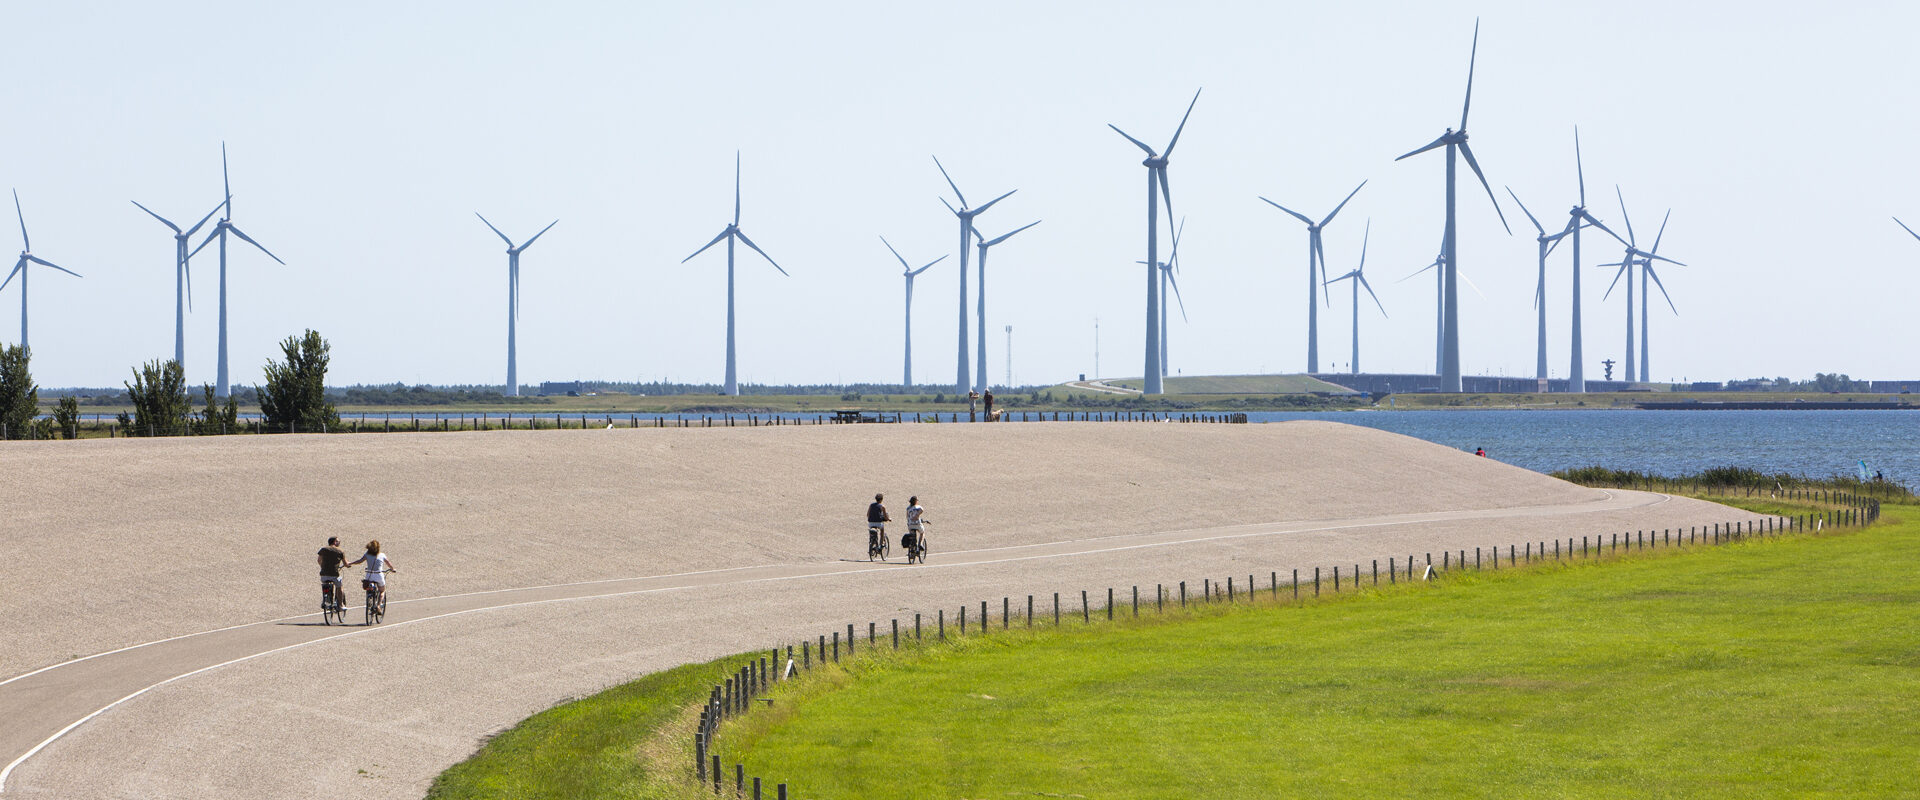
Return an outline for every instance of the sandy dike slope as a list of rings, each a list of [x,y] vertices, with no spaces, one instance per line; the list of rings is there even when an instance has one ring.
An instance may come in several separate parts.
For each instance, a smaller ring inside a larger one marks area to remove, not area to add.
[[[4,797],[418,797],[436,773],[470,753],[482,738],[540,709],[652,670],[817,634],[977,602],[1060,592],[1077,604],[1079,590],[1271,573],[1434,552],[1749,519],[1743,511],[1660,495],[1587,489],[1412,438],[1330,422],[1240,426],[1107,423],[954,424],[300,436],[8,443],[0,449],[0,616],[0,764]],[[379,537],[398,566],[389,623],[377,628],[319,626],[313,553],[330,533],[353,545]],[[933,564],[911,568],[860,562],[865,502],[882,490],[897,515],[917,492],[935,524]]]

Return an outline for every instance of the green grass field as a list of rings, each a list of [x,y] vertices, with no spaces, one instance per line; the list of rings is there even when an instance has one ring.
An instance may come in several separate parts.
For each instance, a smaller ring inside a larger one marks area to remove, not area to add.
[[[795,788],[795,797],[1193,797],[1197,796],[1594,797],[1887,797],[1920,795],[1920,722],[1912,699],[1920,696],[1920,580],[1910,568],[1920,554],[1920,507],[1889,505],[1886,520],[1873,528],[1565,565],[1448,575],[1439,582],[1350,593],[1297,607],[1243,604],[1115,623],[975,635],[941,646],[864,656],[774,687],[772,706],[727,724],[718,746],[723,762]],[[437,779],[428,798],[692,798],[712,795],[691,781],[688,736],[703,691],[738,658],[664,672],[531,717]],[[1762,499],[1768,511],[1805,511]]]

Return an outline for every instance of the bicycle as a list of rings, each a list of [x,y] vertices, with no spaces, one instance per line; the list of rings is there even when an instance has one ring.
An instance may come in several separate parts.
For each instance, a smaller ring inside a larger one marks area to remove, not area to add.
[[[869,540],[867,555],[870,562],[877,556],[883,562],[887,560],[890,552],[888,538],[885,533],[883,525],[871,524],[868,526]]]
[[[920,520],[921,529],[916,531],[910,530],[908,534],[911,539],[911,544],[905,546],[909,564],[917,563],[924,564],[928,547],[928,534],[927,530],[928,520]]]
[[[336,624],[344,625],[344,594],[338,579],[328,580],[323,578],[321,582],[323,624],[330,626]]]
[[[383,621],[386,611],[386,595],[383,584],[363,579],[363,587],[366,591],[365,614],[365,625],[377,624]]]

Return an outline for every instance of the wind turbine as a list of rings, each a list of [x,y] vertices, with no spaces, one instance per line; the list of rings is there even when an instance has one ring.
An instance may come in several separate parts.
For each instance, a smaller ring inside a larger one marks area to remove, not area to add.
[[[1181,223],[1172,233],[1172,249],[1168,260],[1157,265],[1161,276],[1161,295],[1163,299],[1170,288],[1181,309],[1183,321],[1187,320],[1183,299],[1180,295],[1175,277],[1178,266],[1177,253],[1178,245],[1183,232],[1185,221],[1183,217]],[[1168,317],[1167,308],[1163,301],[1160,305],[1159,323],[1160,327],[1161,369],[1163,377],[1170,373],[1168,353]],[[1139,264],[1145,264],[1144,260],[1135,262]]]
[[[1443,238],[1435,260],[1413,273],[1401,279],[1395,283],[1405,282],[1429,270],[1434,270],[1436,277],[1436,302],[1435,375],[1440,374],[1444,355],[1445,285],[1444,280],[1446,272],[1445,238],[1443,232]]]
[[[517,294],[519,259],[520,253],[557,223],[557,219],[524,243],[516,247],[511,239],[476,211],[476,216],[507,244],[507,253],[509,257],[509,293],[507,371],[507,396],[518,396],[519,383],[517,377],[517,347],[516,338],[518,298]]]
[[[1147,196],[1147,291],[1144,393],[1150,395],[1163,393],[1160,335],[1161,298],[1158,290],[1157,223],[1157,203],[1162,198],[1166,199],[1169,222],[1172,218],[1172,204],[1166,170],[1171,154],[1200,94],[1198,90],[1164,152],[1156,152],[1153,148],[1110,123],[1109,127],[1146,152],[1148,157],[1141,163],[1148,169]]]
[[[987,240],[974,228],[974,234],[978,242],[978,257],[977,261],[978,281],[976,296],[978,346],[976,363],[977,371],[977,382],[976,389],[983,392],[987,390],[986,319],[985,285],[987,256],[990,248],[1003,242],[1020,232],[1037,225],[1040,221],[1036,221],[991,240]]]
[[[1575,126],[1576,164],[1579,192],[1579,202],[1569,210],[1572,246],[1572,263],[1571,348],[1568,392],[1585,393],[1584,369],[1583,365],[1581,279],[1581,230],[1588,225],[1599,228],[1623,244],[1628,243],[1603,224],[1586,209],[1583,164],[1581,157],[1579,133]]]
[[[1560,241],[1573,233],[1573,227],[1586,224],[1577,218],[1570,218],[1567,227],[1558,233],[1549,235],[1509,187],[1505,187],[1514,201],[1538,231],[1537,240],[1539,273],[1534,302],[1538,315],[1536,380],[1548,381],[1547,350],[1546,273],[1547,258]]]
[[[1363,246],[1359,264],[1355,269],[1344,275],[1325,282],[1328,286],[1342,280],[1351,280],[1353,284],[1352,360],[1350,365],[1352,374],[1359,374],[1359,325],[1360,307],[1358,303],[1358,292],[1363,286],[1373,299],[1385,319],[1387,315],[1363,273],[1368,240],[1370,239],[1370,218],[1363,239]]]
[[[28,265],[33,264],[49,267],[79,277],[83,277],[76,273],[33,255],[16,189],[14,195],[16,211],[20,221],[23,240],[23,248],[15,267],[5,280],[0,280],[0,289],[4,289],[14,275],[18,275],[22,281],[21,324],[20,348],[24,350],[29,349],[28,330]]]
[[[1324,228],[1367,182],[1363,181],[1331,212],[1318,223],[1263,196],[1259,198],[1270,205],[1291,215],[1308,226],[1309,234],[1309,281],[1308,346],[1307,373],[1318,373],[1317,312],[1319,303],[1318,291],[1324,280],[1325,268],[1322,234]]]
[[[911,360],[911,306],[914,278],[948,256],[942,255],[918,269],[911,268],[907,261],[881,236],[882,241],[901,263],[905,280],[905,333],[903,386],[909,387],[913,386]]]
[[[739,226],[740,208],[740,155],[736,151],[736,200],[733,221],[711,241],[682,261],[683,264],[723,240],[727,241],[727,322],[724,393],[729,396],[737,396],[739,392],[736,375],[735,320],[734,288],[735,284],[734,255],[736,239],[758,253],[784,275],[789,274],[746,236]]]
[[[1470,108],[1472,79],[1477,53],[1478,20],[1476,22],[1467,87],[1459,130],[1450,128],[1433,142],[1399,157],[1396,161],[1444,146],[1446,150],[1446,208],[1444,242],[1444,284],[1442,316],[1441,392],[1462,392],[1458,337],[1459,331],[1457,284],[1456,280],[1458,267],[1456,224],[1456,151],[1463,156],[1485,189],[1504,227],[1511,234],[1495,197],[1468,145],[1467,121]]]
[[[1013,190],[991,200],[977,208],[969,208],[964,197],[935,155],[936,165],[955,193],[960,205],[957,209],[943,198],[942,202],[960,220],[960,233],[959,252],[960,258],[959,281],[957,371],[955,386],[956,393],[967,391],[969,383],[968,326],[966,309],[968,252],[974,235],[973,219],[1018,190]]]
[[[1634,349],[1634,287],[1630,269],[1637,263],[1636,259],[1657,259],[1684,266],[1679,262],[1637,249],[1631,221],[1624,206],[1624,199],[1617,185],[1616,194],[1619,199],[1624,220],[1629,232],[1623,262],[1601,266],[1619,266],[1620,270],[1616,273],[1614,284],[1618,284],[1621,275],[1627,275],[1626,289],[1625,364],[1624,376],[1630,381],[1636,380],[1636,365]],[[1613,284],[1604,295],[1603,300],[1612,292]],[[1642,286],[1643,302],[1642,315],[1644,316],[1644,297],[1645,287]],[[1664,219],[1661,231],[1663,236],[1665,224]]]
[[[175,361],[184,369],[184,315],[191,307],[189,241],[225,204],[218,205],[198,222],[184,232],[175,224],[135,201],[130,201],[138,207],[173,230],[176,241],[176,316]]]
[[[221,207],[225,212],[210,235],[188,255],[188,259],[216,239],[220,241],[219,252],[220,258],[218,348],[216,395],[222,397],[229,396],[228,366],[227,304],[226,300],[228,235],[233,235],[259,249],[280,264],[285,265],[283,261],[232,224],[231,191],[227,165],[226,148],[223,141],[222,148],[222,158],[224,199]]]
[[[1623,261],[1599,266],[1616,266],[1620,268],[1602,299],[1609,296],[1623,274],[1627,279],[1627,342],[1626,375],[1629,380],[1635,380],[1633,348],[1633,267],[1642,267],[1640,294],[1641,344],[1638,378],[1640,382],[1649,382],[1647,333],[1647,297],[1653,287],[1648,286],[1649,277],[1662,292],[1676,316],[1677,309],[1653,270],[1652,261],[1657,259],[1684,266],[1682,263],[1656,254],[1670,215],[1669,209],[1651,251],[1641,251],[1630,245]],[[1629,239],[1632,240],[1632,226],[1622,203],[1623,216],[1629,229]]]

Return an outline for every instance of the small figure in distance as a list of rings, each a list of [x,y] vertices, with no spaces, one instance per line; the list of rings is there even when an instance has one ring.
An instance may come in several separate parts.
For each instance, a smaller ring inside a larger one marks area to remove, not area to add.
[[[1487,453],[1482,447],[1476,447],[1475,455],[1483,458],[1487,457]]]
[[[329,595],[338,606],[344,606],[344,594],[341,582],[340,569],[346,560],[344,553],[339,547],[340,543],[338,537],[329,537],[325,546],[319,550],[317,556],[324,599]]]
[[[909,507],[906,512],[907,516],[908,532],[903,538],[902,547],[911,556],[919,542],[919,538],[922,534],[924,509],[919,503],[917,496],[910,496],[909,501]]]
[[[381,553],[381,543],[376,539],[368,542],[362,557],[346,564],[349,567],[365,563],[365,573],[362,583],[364,589],[377,587],[380,599],[384,601],[384,594],[386,586],[385,573],[398,570],[393,567],[390,559]]]
[[[881,537],[885,535],[884,530],[884,523],[891,520],[887,510],[883,504],[884,497],[883,493],[876,493],[874,500],[870,505],[867,511],[867,519],[870,550],[877,548]]]
[[[979,393],[971,390],[968,392],[969,414],[969,422],[977,421],[976,410],[976,402],[979,398]]]
[[[984,416],[987,421],[991,422],[995,419],[993,410],[994,400],[992,392],[989,388],[983,395],[983,402]]]

